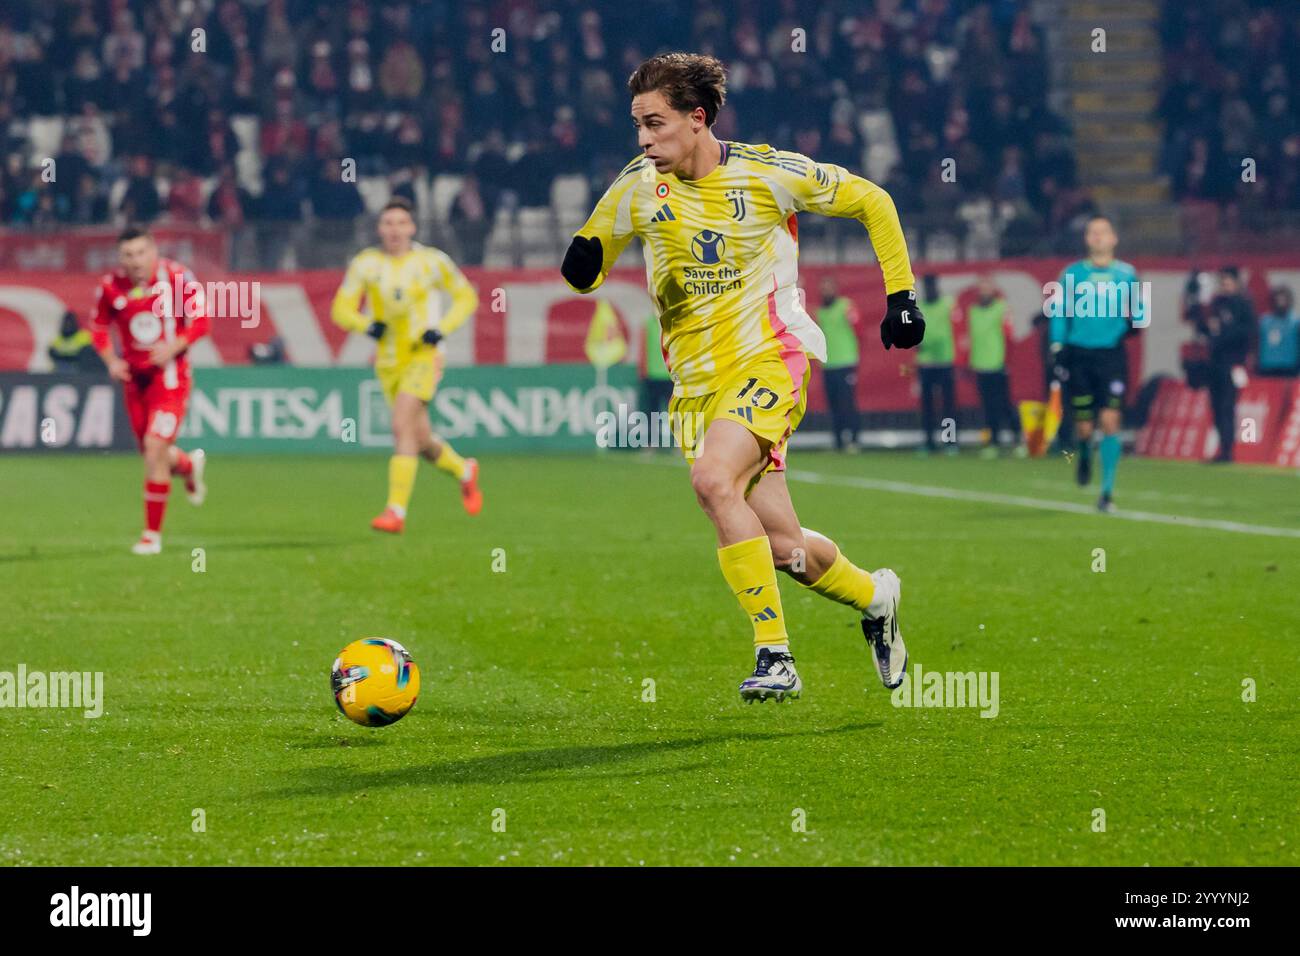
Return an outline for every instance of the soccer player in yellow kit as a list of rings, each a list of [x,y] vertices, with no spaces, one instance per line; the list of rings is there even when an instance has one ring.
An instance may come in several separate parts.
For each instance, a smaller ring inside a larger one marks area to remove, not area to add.
[[[352,259],[331,307],[332,320],[347,330],[367,334],[377,341],[375,369],[393,417],[394,453],[389,462],[389,489],[386,509],[370,523],[375,530],[393,533],[402,532],[420,455],[459,481],[466,512],[478,515],[482,505],[477,460],[461,458],[448,443],[433,433],[427,410],[442,374],[444,359],[438,345],[442,338],[463,324],[475,310],[479,300],[473,287],[443,251],[414,242],[416,224],[410,202],[396,197],[385,205],[378,220],[379,247],[366,248]],[[450,306],[438,321],[429,293],[441,290],[450,295]],[[364,298],[369,314],[360,309]]]
[[[715,528],[721,572],[753,626],[756,663],[753,675],[739,685],[742,698],[751,701],[798,696],[803,686],[794,667],[777,581],[778,568],[812,591],[858,610],[879,677],[888,689],[900,685],[908,657],[896,618],[901,582],[889,568],[870,573],[852,563],[829,538],[800,526],[784,475],[787,441],[805,412],[811,356],[825,361],[825,337],[805,310],[797,283],[797,211],[858,219],[867,229],[884,275],[888,302],[880,333],[885,347],[914,348],[923,338],[924,321],[916,302],[908,252],[894,205],[882,188],[841,168],[770,147],[718,141],[711,128],[725,99],[724,66],[711,56],[671,52],[645,61],[630,77],[631,113],[643,155],[629,163],[609,188],[567,251],[561,271],[572,289],[585,294],[598,288],[633,235],[642,237],[648,285],[658,309],[674,390],[669,412],[689,463],[693,491]]]

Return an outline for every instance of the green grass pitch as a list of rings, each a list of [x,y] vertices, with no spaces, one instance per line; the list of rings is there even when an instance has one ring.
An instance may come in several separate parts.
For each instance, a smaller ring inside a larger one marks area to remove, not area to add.
[[[988,495],[1091,504],[1062,460],[927,459],[884,453],[847,457],[795,451],[793,491],[803,524],[830,534],[859,565],[895,567],[904,582],[901,622],[913,662],[928,671],[999,673],[999,713],[984,719],[977,708],[896,708],[876,677],[852,612],[784,582],[781,588],[805,691],[802,701],[744,706],[735,688],[752,666],[750,627],[720,578],[712,535],[677,462],[631,455],[484,458],[485,513],[474,520],[461,513],[454,484],[425,466],[403,538],[377,537],[366,525],[383,500],[384,458],[212,458],[208,504],[195,511],[174,491],[160,559],[128,554],[139,524],[140,461],[130,457],[6,458],[0,466],[0,670],[103,671],[106,712],[97,720],[63,709],[0,709],[0,864],[723,864],[1299,864],[1300,539],[1205,527],[1203,519],[1300,530],[1300,479],[1290,473],[1125,459],[1116,495],[1120,507],[1189,519],[1175,524],[1039,509]],[[422,670],[421,701],[398,725],[372,731],[344,721],[330,698],[328,668],[343,644],[371,634],[404,642]],[[930,497],[862,485],[895,481],[977,493],[971,497]],[[204,548],[206,571],[192,571],[193,549]]]

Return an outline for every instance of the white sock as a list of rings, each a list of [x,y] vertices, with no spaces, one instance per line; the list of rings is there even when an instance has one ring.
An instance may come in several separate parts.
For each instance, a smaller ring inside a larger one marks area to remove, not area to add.
[[[875,587],[872,600],[867,609],[866,616],[873,619],[880,617],[889,610],[890,604],[887,595],[883,594],[880,585],[880,580],[876,577],[880,572],[873,572],[872,577]]]
[[[406,508],[401,506],[393,505],[388,505],[389,509],[395,513],[399,518],[404,520],[406,513]]]

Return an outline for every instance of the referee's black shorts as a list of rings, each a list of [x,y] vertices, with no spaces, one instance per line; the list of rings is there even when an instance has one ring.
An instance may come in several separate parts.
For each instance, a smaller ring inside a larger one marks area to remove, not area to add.
[[[1064,365],[1068,372],[1066,390],[1076,420],[1090,421],[1098,408],[1122,409],[1127,388],[1127,353],[1121,344],[1110,348],[1067,347]]]

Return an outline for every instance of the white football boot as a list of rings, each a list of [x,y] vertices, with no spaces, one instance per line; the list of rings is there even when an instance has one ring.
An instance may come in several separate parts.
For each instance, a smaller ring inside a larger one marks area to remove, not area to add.
[[[156,555],[161,553],[161,533],[145,530],[138,541],[132,547],[132,553],[138,555]]]
[[[754,674],[740,684],[740,697],[750,703],[755,701],[764,702],[771,696],[779,703],[788,697],[794,699],[801,695],[802,683],[794,667],[794,658],[787,652],[774,652],[765,647],[758,649]]]
[[[206,496],[206,485],[204,479],[206,456],[202,449],[197,449],[190,454],[192,469],[190,476],[186,478],[185,484],[187,499],[194,506],[202,505]]]
[[[888,568],[875,571],[871,575],[875,588],[873,599],[861,622],[863,633],[871,649],[873,659],[879,676],[884,686],[891,690],[899,686],[906,671],[908,657],[897,619],[897,610],[901,595],[901,583],[895,572]],[[877,610],[873,617],[872,609]]]

